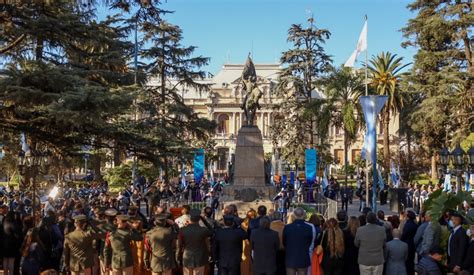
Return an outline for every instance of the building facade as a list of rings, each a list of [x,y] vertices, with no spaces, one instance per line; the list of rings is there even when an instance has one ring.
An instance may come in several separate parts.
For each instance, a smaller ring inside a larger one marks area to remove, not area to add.
[[[244,64],[225,64],[217,74],[203,81],[212,86],[209,92],[199,92],[182,87],[182,94],[186,105],[190,106],[201,116],[215,121],[218,125],[214,137],[219,160],[214,167],[215,172],[223,174],[227,171],[228,164],[235,150],[237,134],[242,125],[244,116],[241,104],[245,95],[240,84],[240,80]],[[277,82],[280,65],[276,64],[255,64],[258,85],[263,92],[263,96],[260,100],[261,109],[257,112],[255,125],[261,130],[265,153],[273,153],[274,146],[271,137],[271,129],[275,115],[273,108],[278,99],[273,92]],[[332,126],[329,132],[330,149],[337,165],[344,164],[344,153],[343,130]],[[352,144],[348,151],[349,164],[353,164],[360,154],[363,143],[364,133],[360,131],[357,141]],[[394,147],[398,147],[398,132],[399,124],[397,115],[391,119],[390,132],[391,143]],[[378,128],[378,142],[381,147],[383,139],[383,128],[380,122]],[[322,97],[322,93],[315,96]]]

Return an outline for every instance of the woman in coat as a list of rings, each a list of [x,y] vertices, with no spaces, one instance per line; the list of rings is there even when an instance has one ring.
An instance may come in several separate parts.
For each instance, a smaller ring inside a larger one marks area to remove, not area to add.
[[[323,248],[323,257],[322,264],[323,270],[325,275],[342,275],[343,269],[344,243],[343,233],[338,224],[337,220],[333,218],[328,220],[326,229],[323,234],[321,244]]]
[[[360,225],[359,219],[355,216],[351,216],[348,221],[347,227],[343,230],[344,242],[344,255],[343,257],[344,261],[343,270],[343,274],[349,274],[358,275],[360,274],[358,262],[358,248],[355,246],[354,241],[357,230]]]

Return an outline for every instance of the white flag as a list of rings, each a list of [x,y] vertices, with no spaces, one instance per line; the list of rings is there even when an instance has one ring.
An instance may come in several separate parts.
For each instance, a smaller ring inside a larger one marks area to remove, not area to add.
[[[360,34],[356,49],[354,51],[350,57],[343,66],[347,67],[353,67],[357,58],[360,53],[367,50],[367,19],[364,24],[363,28]]]

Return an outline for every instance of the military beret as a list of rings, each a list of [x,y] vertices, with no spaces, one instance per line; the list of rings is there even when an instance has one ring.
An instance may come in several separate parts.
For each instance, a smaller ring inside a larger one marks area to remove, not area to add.
[[[201,215],[201,211],[197,209],[191,209],[190,212],[190,216],[193,217],[199,217]]]
[[[105,215],[110,216],[112,217],[117,215],[118,211],[117,210],[113,208],[110,208],[105,211]]]
[[[118,214],[117,219],[123,221],[127,221],[131,218],[127,215],[119,215]]]
[[[85,215],[80,214],[82,215],[77,215],[73,217],[74,221],[78,222],[82,221],[86,221],[87,220],[87,216]]]

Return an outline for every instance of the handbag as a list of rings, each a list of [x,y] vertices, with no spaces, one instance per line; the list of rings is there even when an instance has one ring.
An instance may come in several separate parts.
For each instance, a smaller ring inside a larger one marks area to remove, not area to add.
[[[316,253],[317,255],[321,255],[323,251],[322,241],[323,241],[325,235],[325,231],[323,231],[323,234],[320,241],[319,242],[319,243],[316,248]]]

